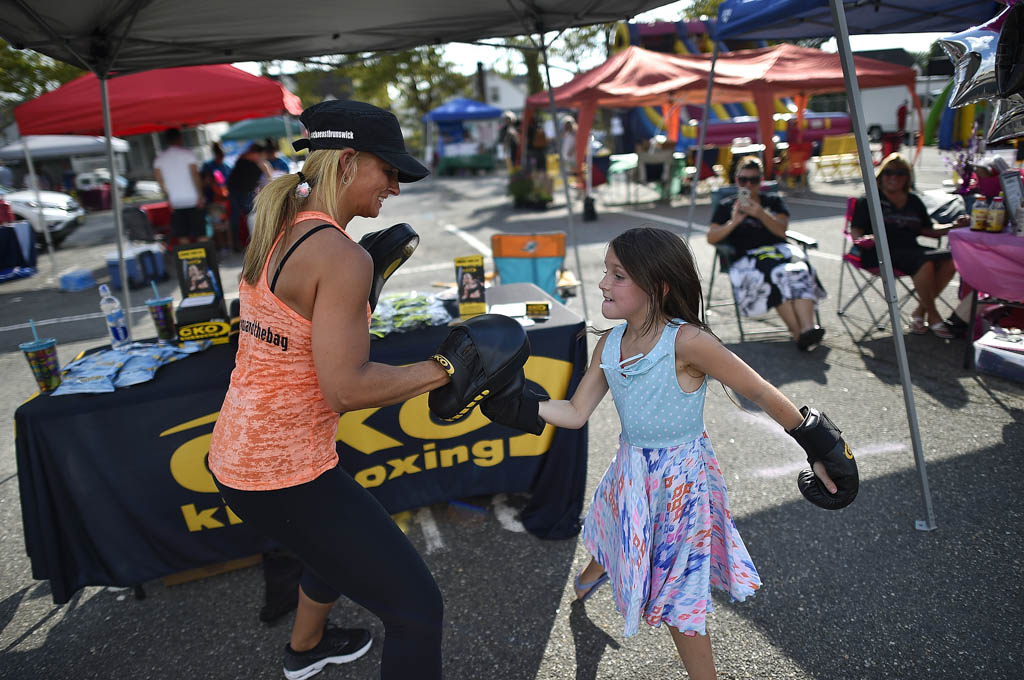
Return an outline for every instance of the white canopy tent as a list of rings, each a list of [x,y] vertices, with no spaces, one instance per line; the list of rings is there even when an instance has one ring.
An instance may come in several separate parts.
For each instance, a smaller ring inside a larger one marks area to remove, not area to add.
[[[31,135],[0,148],[0,160],[9,161],[20,160],[24,155],[26,146],[30,146],[33,158],[41,160],[73,156],[102,154],[106,152],[106,141],[104,137],[84,135]],[[114,137],[111,141],[114,153],[127,153],[130,147],[126,140]]]

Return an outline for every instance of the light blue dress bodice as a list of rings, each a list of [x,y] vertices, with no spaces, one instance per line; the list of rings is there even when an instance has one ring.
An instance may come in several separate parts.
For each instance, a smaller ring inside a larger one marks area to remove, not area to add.
[[[707,381],[706,377],[698,389],[692,392],[684,392],[678,382],[675,365],[675,340],[677,331],[686,322],[674,318],[664,329],[658,341],[649,353],[638,357],[621,357],[621,341],[627,324],[622,324],[609,331],[602,354],[600,366],[604,371],[621,423],[623,440],[630,445],[645,448],[664,448],[679,445],[701,437],[705,429],[703,416]]]

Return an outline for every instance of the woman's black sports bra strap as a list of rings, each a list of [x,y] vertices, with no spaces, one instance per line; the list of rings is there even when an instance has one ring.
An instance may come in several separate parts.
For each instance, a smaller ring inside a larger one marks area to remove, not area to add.
[[[311,229],[303,235],[290,247],[281,260],[278,265],[270,286],[270,291],[273,293],[279,276],[285,263],[295,250],[309,237],[319,231],[326,229],[337,229],[332,224],[321,224]]]

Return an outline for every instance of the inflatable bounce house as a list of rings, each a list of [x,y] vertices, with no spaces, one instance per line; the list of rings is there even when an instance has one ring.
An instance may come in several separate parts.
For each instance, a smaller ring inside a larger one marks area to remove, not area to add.
[[[613,52],[618,52],[633,44],[653,51],[677,54],[710,54],[714,46],[703,21],[680,20],[676,22],[660,22],[645,24],[622,22],[617,25],[613,43]],[[718,146],[727,144],[738,138],[758,139],[758,115],[753,101],[735,103],[715,103],[709,112],[705,144]],[[617,143],[616,153],[633,152],[636,146],[658,135],[666,134],[666,121],[661,106],[646,106],[627,110],[623,117],[624,133]],[[852,128],[846,112],[826,113],[806,112],[803,118],[802,140],[812,142],[819,141],[824,136],[850,133]],[[795,136],[797,122],[797,106],[790,97],[775,99],[775,130],[781,142]],[[686,105],[675,150],[683,152],[697,143],[699,126],[691,123],[701,119],[702,106]],[[741,40],[718,43],[719,54],[732,50],[768,47],[766,41]]]

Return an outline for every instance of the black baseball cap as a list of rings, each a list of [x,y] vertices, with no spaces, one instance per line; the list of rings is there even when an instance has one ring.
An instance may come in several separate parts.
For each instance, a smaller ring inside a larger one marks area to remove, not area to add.
[[[429,174],[429,170],[408,153],[397,117],[393,113],[367,103],[349,100],[329,100],[314,105],[304,110],[299,119],[308,131],[308,138],[296,140],[292,144],[295,150],[343,149],[348,148],[372,153],[391,165],[398,170],[398,181],[406,183],[421,180]]]

